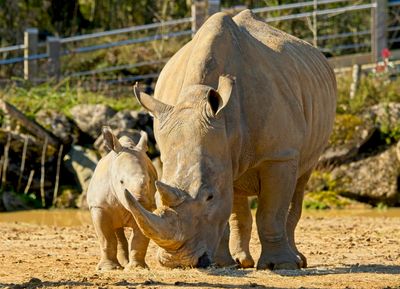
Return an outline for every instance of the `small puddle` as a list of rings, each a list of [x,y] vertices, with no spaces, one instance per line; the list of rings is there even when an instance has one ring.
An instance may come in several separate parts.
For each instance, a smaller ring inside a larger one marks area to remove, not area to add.
[[[396,218],[400,218],[400,208],[389,208],[387,209],[381,209],[383,210],[375,209],[347,209],[339,210],[341,209],[335,210],[303,210],[303,214],[302,217],[308,216],[315,217],[370,217],[377,218],[381,217]]]
[[[63,227],[91,225],[92,223],[90,214],[88,210],[68,209],[56,209],[52,210],[30,210],[26,211],[6,212],[0,213],[0,222],[14,222],[29,223],[38,225],[57,226]]]
[[[92,223],[91,217],[89,211],[85,210],[69,209],[56,209],[52,210],[32,210],[28,211],[6,212],[0,213],[0,222],[6,222],[11,223],[15,222],[28,223],[39,225],[67,227],[72,226],[82,226],[91,225]],[[320,211],[314,210],[304,210],[302,217],[322,217],[326,218],[333,217],[373,217],[380,218],[378,217],[400,218],[400,208],[391,208],[386,210],[368,209],[357,209],[349,210],[351,209],[337,210],[324,210]]]

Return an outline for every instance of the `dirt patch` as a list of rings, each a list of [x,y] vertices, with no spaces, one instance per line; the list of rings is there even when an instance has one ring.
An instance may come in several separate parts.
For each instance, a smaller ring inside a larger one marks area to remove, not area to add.
[[[23,223],[0,223],[0,288],[194,288],[198,289],[205,288],[400,288],[400,217],[390,217],[373,214],[373,216],[343,215],[306,214],[300,222],[297,232],[299,247],[308,258],[309,268],[304,270],[271,272],[265,271],[218,268],[204,269],[167,269],[159,266],[155,260],[156,247],[152,243],[146,258],[151,270],[101,272],[96,272],[95,267],[99,259],[98,245],[92,225],[66,226],[54,226]],[[253,256],[256,260],[260,252],[260,244],[254,230],[251,246]]]

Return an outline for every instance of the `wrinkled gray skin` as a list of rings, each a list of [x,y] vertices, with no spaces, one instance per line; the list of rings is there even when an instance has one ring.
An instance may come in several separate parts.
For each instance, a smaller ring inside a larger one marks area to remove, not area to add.
[[[257,269],[294,269],[306,266],[306,258],[296,249],[294,232],[301,213],[304,187],[327,142],[332,129],[336,106],[336,84],[334,72],[322,54],[309,44],[274,28],[255,18],[248,9],[232,18],[224,13],[218,13],[209,18],[192,40],[171,58],[161,73],[157,83],[154,99],[134,87],[139,102],[156,117],[154,125],[156,139],[159,145],[163,167],[162,180],[155,183],[162,203],[154,213],[147,211],[133,198],[129,198],[130,208],[141,230],[161,247],[158,258],[162,265],[171,267],[184,266],[195,266],[204,267],[214,262],[224,265],[232,264],[232,258],[243,267],[252,267],[254,262],[249,250],[252,219],[247,200],[247,196],[258,195],[259,204],[256,215],[257,228],[262,248],[261,254],[257,265]],[[230,236],[226,226],[229,219],[231,229]]]
[[[91,179],[87,195],[87,200],[95,229],[99,240],[101,252],[101,259],[97,267],[98,270],[109,270],[125,268],[127,270],[137,267],[146,267],[145,257],[149,239],[143,235],[127,207],[128,207],[124,191],[128,190],[126,194],[135,199],[147,210],[151,211],[155,209],[154,195],[156,190],[154,183],[157,178],[157,173],[146,153],[147,149],[147,136],[145,132],[141,132],[141,138],[137,145],[129,138],[124,136],[118,140],[107,126],[103,130],[104,141],[109,153],[100,160]],[[132,233],[128,243],[124,233],[124,227],[132,227]]]

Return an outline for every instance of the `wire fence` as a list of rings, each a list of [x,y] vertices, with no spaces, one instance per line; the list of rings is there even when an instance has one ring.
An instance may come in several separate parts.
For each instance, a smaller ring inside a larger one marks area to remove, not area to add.
[[[38,78],[37,60],[47,60],[44,64],[48,73],[48,78],[61,77],[84,78],[120,71],[129,70],[152,66],[158,67],[156,71],[139,75],[120,77],[106,81],[110,84],[116,84],[143,79],[156,78],[161,67],[167,61],[169,57],[158,57],[158,59],[141,61],[134,63],[119,64],[101,68],[88,69],[83,71],[74,71],[62,70],[62,57],[103,50],[107,50],[130,45],[143,45],[148,42],[163,41],[178,38],[184,38],[183,42],[188,41],[195,32],[196,14],[191,17],[113,30],[61,38],[50,37],[46,43],[40,43],[36,40],[22,44],[0,48],[0,55],[23,54],[15,57],[0,59],[0,71],[7,65],[25,64],[23,74],[26,79]],[[395,33],[400,30],[400,23],[396,22],[382,28],[382,22],[375,17],[389,17],[375,12],[382,10],[379,5],[386,4],[387,8],[396,11],[400,6],[400,2],[388,2],[381,0],[377,0],[372,3],[363,3],[363,1],[333,0],[315,0],[270,7],[263,7],[252,9],[253,13],[257,14],[264,18],[266,22],[277,26],[288,21],[295,21],[300,19],[306,21],[311,35],[302,38],[319,47],[322,52],[334,55],[346,55],[363,51],[373,54],[377,54],[382,45],[376,40],[382,35],[377,35],[377,31],[383,31],[383,33],[391,33],[392,36],[385,40],[387,45],[395,45],[400,42],[400,36]],[[342,31],[338,33],[324,34],[318,34],[317,27],[317,17],[332,17],[346,13],[352,13],[358,11],[364,11],[371,28],[358,31],[358,27],[351,27],[351,31]],[[25,38],[29,40],[29,36],[35,37],[36,29],[29,29]],[[126,39],[119,39],[109,42],[110,37],[126,38],[128,34],[140,34]],[[331,8],[322,8],[330,4],[340,4],[346,6]],[[345,39],[362,39],[362,42],[355,42],[351,43]],[[95,44],[83,45],[85,41],[95,41]],[[333,41],[336,45],[325,45],[328,41]],[[39,50],[45,48],[45,52],[39,54]],[[149,31],[157,31],[150,36]],[[279,12],[283,15],[275,15]],[[77,46],[71,48],[71,44]]]

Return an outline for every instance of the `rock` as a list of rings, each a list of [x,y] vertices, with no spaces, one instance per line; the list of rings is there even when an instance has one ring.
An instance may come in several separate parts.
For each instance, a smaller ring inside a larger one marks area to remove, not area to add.
[[[395,130],[400,128],[400,103],[391,102],[387,103],[381,103],[373,106],[367,109],[363,116],[363,118],[367,119],[371,119],[377,124],[381,131],[388,131]]]
[[[124,110],[120,111],[113,116],[108,122],[108,125],[113,129],[126,130],[135,128],[137,126],[139,117],[138,116],[138,111]]]
[[[55,204],[55,207],[60,208],[72,208],[77,207],[78,201],[80,194],[73,188],[60,188],[60,193],[57,197]]]
[[[41,125],[53,133],[57,137],[65,144],[77,143],[79,136],[78,128],[64,115],[56,111],[52,110],[40,110],[36,115],[36,121]]]
[[[334,164],[341,164],[356,156],[360,149],[370,141],[377,132],[376,126],[371,118],[365,119],[360,116],[356,116],[347,114],[340,114],[336,116],[334,128],[327,148],[320,158],[319,167]]]
[[[22,210],[33,209],[30,207],[18,197],[15,193],[8,191],[4,191],[2,194],[2,203],[6,211],[11,211]]]
[[[113,109],[108,106],[100,104],[92,105],[86,104],[82,104],[74,107],[70,110],[74,121],[81,130],[89,135],[95,140],[101,133],[102,126],[107,124],[107,123],[116,113]]]
[[[81,195],[81,200],[77,207],[86,207],[86,194],[90,180],[93,174],[95,168],[99,160],[99,158],[95,151],[79,146],[74,145],[68,153],[64,158],[66,168],[68,168],[75,176],[78,182],[81,187],[82,194]]]
[[[400,204],[399,182],[400,168],[400,162],[397,156],[397,149],[400,145],[395,145],[378,154],[348,164],[342,165],[334,169],[331,174],[332,179],[335,183],[335,190],[340,192],[344,196],[352,198],[372,204],[383,203],[389,205],[393,205]]]

